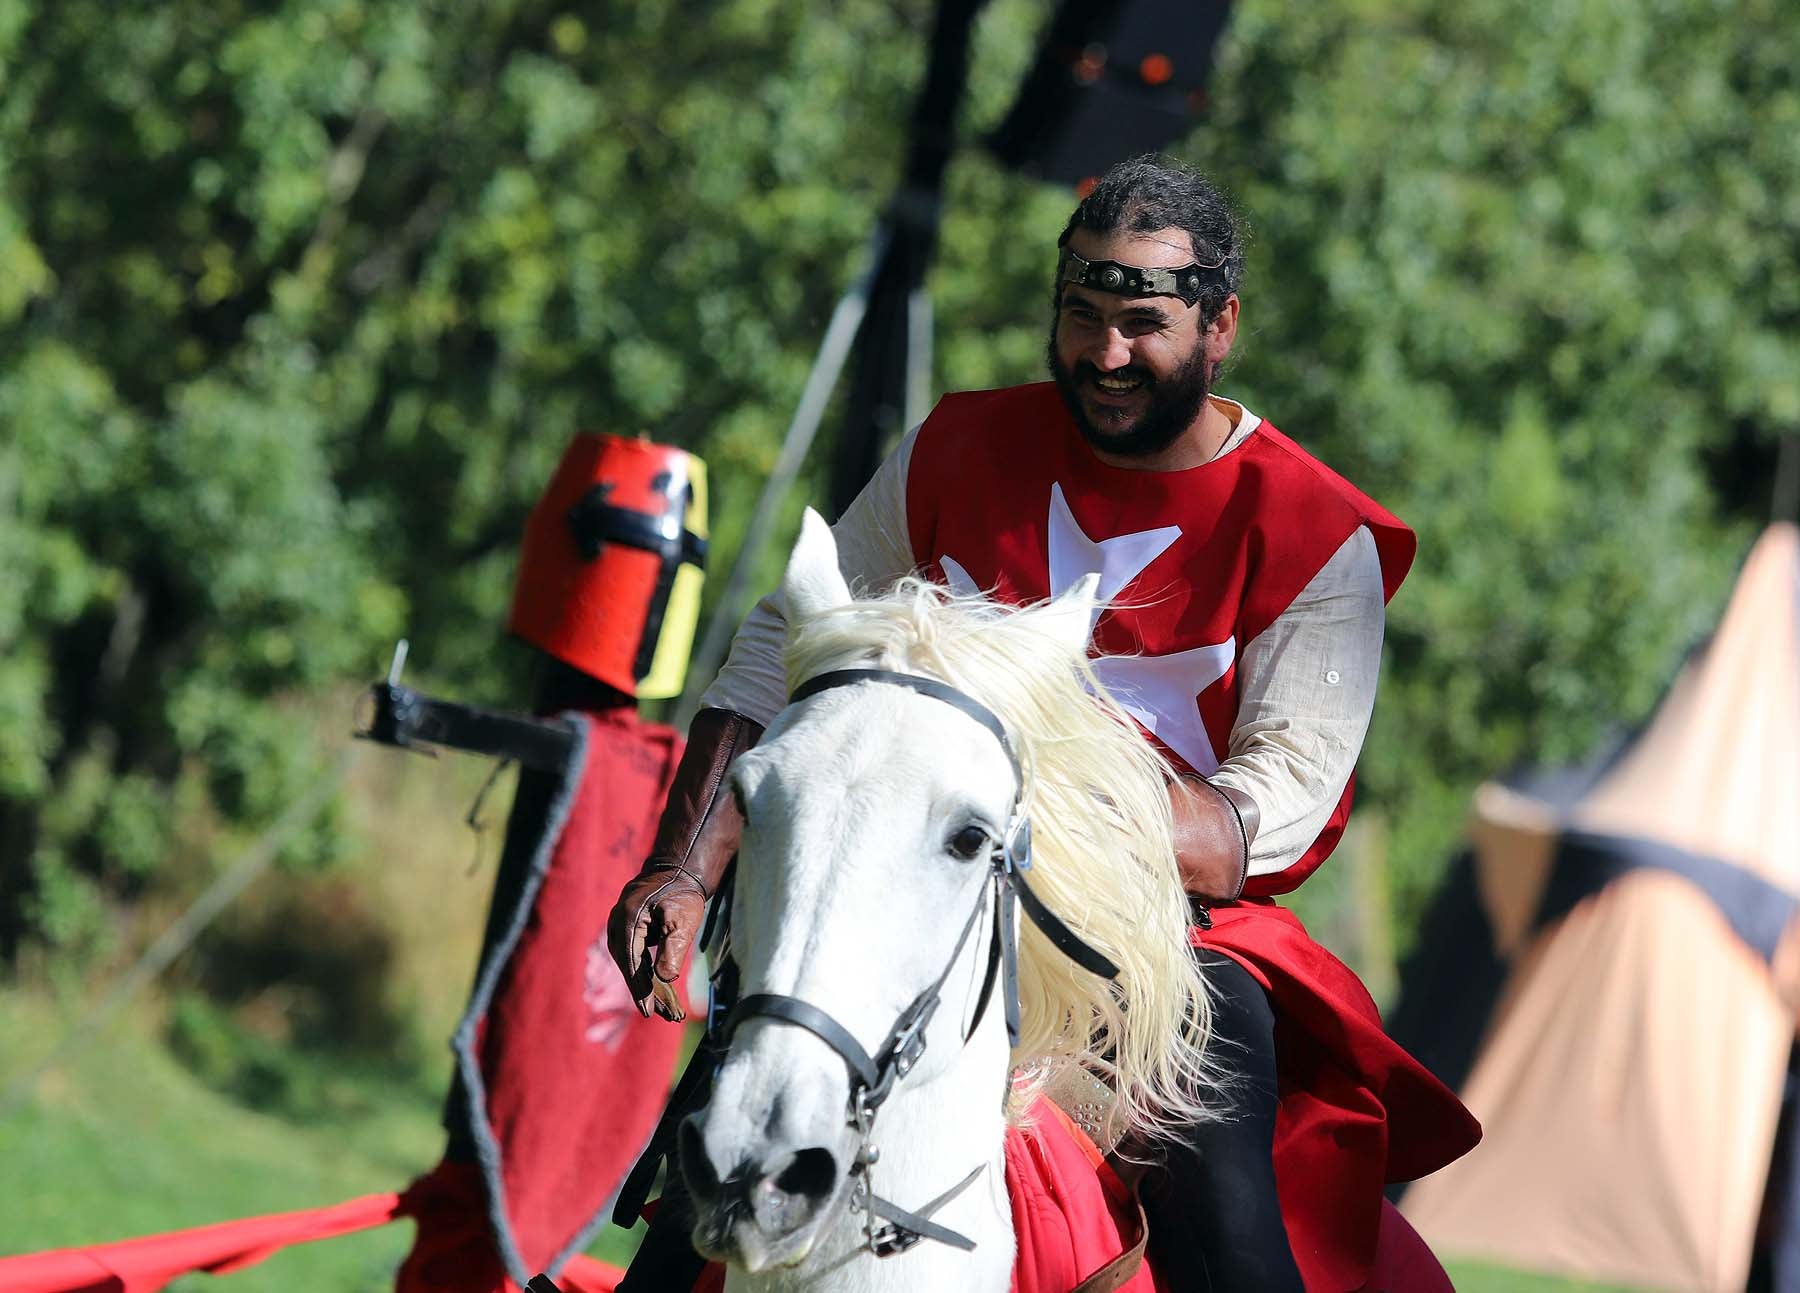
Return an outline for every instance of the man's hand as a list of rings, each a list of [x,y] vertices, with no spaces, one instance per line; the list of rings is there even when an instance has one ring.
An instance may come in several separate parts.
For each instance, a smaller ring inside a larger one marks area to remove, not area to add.
[[[675,1023],[686,1018],[680,992],[674,987],[702,926],[708,894],[694,875],[671,863],[660,869],[646,869],[626,885],[608,920],[608,946],[641,1013],[647,1018],[652,1011]]]
[[[726,775],[732,762],[759,739],[763,727],[747,717],[725,710],[703,709],[694,718],[648,858],[639,874],[626,884],[608,920],[608,946],[641,1013],[648,1017],[651,1011],[675,1023],[686,1018],[681,996],[674,985],[703,926],[705,904],[716,890],[736,849],[743,830],[743,818],[726,787]]]

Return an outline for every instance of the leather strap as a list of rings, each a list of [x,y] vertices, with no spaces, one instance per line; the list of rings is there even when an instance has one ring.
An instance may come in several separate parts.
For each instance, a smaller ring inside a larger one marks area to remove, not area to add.
[[[955,688],[934,679],[881,669],[866,668],[831,671],[814,676],[795,690],[788,703],[795,704],[831,688],[862,682],[873,682],[904,687],[957,708],[989,730],[1007,752],[1022,783],[1023,774],[1015,750],[1002,722],[992,711]],[[1027,914],[1059,951],[1090,972],[1109,979],[1117,977],[1118,967],[1102,953],[1090,947],[1039,899],[1022,875],[1029,864],[1029,822],[1023,822],[1019,828],[1025,839],[1017,866],[1007,866],[1008,885],[1016,890]]]
[[[964,1251],[974,1251],[977,1243],[960,1233],[932,1222],[928,1218],[957,1197],[978,1179],[985,1169],[985,1165],[979,1165],[955,1185],[919,1208],[917,1212],[910,1212],[879,1196],[871,1195],[870,1206],[875,1215],[888,1222],[895,1232],[892,1242],[896,1245],[885,1252],[877,1250],[876,1256],[887,1256],[912,1246],[922,1239],[930,1239]]]
[[[735,1003],[724,1029],[725,1045],[744,1020],[758,1016],[774,1017],[811,1031],[840,1055],[851,1074],[851,1121],[859,1109],[871,1114],[884,1103],[895,1082],[907,1074],[926,1048],[925,1030],[940,1004],[942,991],[986,905],[985,894],[970,914],[942,971],[900,1014],[872,1059],[850,1032],[823,1010],[799,998],[783,994],[752,994]],[[985,1001],[977,1009],[977,1017],[985,1008]]]
[[[1026,913],[1060,953],[1091,973],[1107,979],[1117,978],[1119,968],[1105,955],[1085,942],[1045,905],[1028,884],[1022,871],[1014,870],[1010,877],[1010,885],[1015,890]]]
[[[1134,1277],[1142,1265],[1149,1236],[1149,1223],[1141,1200],[1134,1188],[1132,1197],[1136,1212],[1138,1235],[1135,1243],[1111,1261],[1081,1281],[1071,1289],[1069,1293],[1114,1293]]]
[[[704,1035],[684,1070],[645,1149],[621,1185],[614,1205],[613,1223],[629,1230],[637,1224],[664,1162],[673,1151],[680,1122],[689,1114],[701,1108],[710,1097],[712,1080],[722,1057],[722,1050],[714,1045],[711,1034]]]
[[[1015,750],[1000,719],[990,710],[955,688],[931,678],[879,669],[866,668],[831,671],[817,675],[800,686],[789,699],[789,704],[795,704],[828,689],[860,682],[876,682],[906,687],[918,693],[951,705],[979,723],[994,735],[1013,762],[1016,772],[1022,776]]]
[[[733,1027],[753,1016],[776,1018],[813,1032],[842,1057],[866,1090],[876,1087],[881,1076],[874,1061],[851,1034],[824,1011],[796,997],[773,994],[754,994],[742,998],[735,1007],[732,1018]]]

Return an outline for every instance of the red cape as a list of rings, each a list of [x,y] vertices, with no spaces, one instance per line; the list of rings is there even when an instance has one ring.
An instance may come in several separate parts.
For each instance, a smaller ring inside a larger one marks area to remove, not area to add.
[[[1296,916],[1264,899],[1213,908],[1213,929],[1192,931],[1193,941],[1235,959],[1267,989],[1275,1008],[1279,1101],[1274,1152],[1277,1184],[1292,1245],[1309,1293],[1362,1289],[1375,1274],[1384,1234],[1384,1209],[1383,1186],[1429,1174],[1467,1152],[1480,1140],[1480,1126],[1455,1095],[1385,1033],[1376,1006],[1355,974],[1312,939]]]

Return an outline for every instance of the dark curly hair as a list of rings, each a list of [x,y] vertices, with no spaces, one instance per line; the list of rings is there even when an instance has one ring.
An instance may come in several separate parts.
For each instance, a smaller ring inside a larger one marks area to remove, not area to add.
[[[1206,276],[1200,299],[1202,322],[1211,323],[1227,298],[1238,290],[1243,268],[1243,231],[1224,194],[1207,178],[1191,168],[1153,153],[1118,163],[1107,170],[1073,212],[1057,243],[1064,247],[1077,228],[1099,233],[1150,233],[1167,228],[1180,228],[1189,235],[1196,261],[1203,265],[1222,260],[1219,271]]]

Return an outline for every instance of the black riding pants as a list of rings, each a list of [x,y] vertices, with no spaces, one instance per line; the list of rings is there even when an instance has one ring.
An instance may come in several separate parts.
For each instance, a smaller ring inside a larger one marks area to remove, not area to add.
[[[1226,1116],[1188,1128],[1181,1143],[1167,1146],[1159,1163],[1146,1174],[1141,1191],[1150,1229],[1149,1252],[1160,1273],[1178,1293],[1301,1293],[1303,1286],[1292,1252],[1277,1196],[1272,1156],[1277,1100],[1273,1011],[1266,992],[1250,974],[1228,957],[1202,949],[1197,954],[1214,989],[1213,1043],[1219,1060],[1233,1080],[1224,1096]]]

